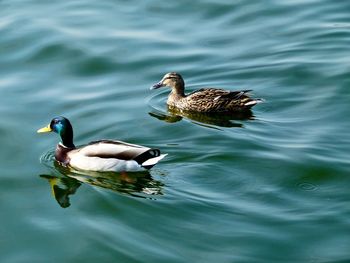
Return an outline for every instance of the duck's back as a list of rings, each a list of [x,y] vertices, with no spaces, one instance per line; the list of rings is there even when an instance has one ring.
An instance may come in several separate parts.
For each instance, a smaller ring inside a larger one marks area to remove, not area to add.
[[[98,141],[94,141],[83,147],[75,149],[68,153],[69,165],[77,169],[96,171],[142,171],[145,169],[149,169],[153,166],[166,155],[161,155],[159,150],[115,140],[100,140]]]
[[[254,99],[250,98],[247,94],[250,90],[235,91],[231,91],[222,89],[210,88],[204,88],[193,92],[189,94],[180,100],[178,100],[176,105],[172,105],[184,110],[204,112],[233,112],[249,110],[253,106],[261,101],[258,99]]]

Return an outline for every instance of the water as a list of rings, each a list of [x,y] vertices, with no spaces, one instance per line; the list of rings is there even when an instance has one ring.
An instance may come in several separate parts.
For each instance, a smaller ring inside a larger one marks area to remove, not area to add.
[[[76,0],[56,3],[28,0],[28,1],[0,1],[0,115],[0,195],[1,201],[0,262],[350,262],[349,128],[349,76],[350,5],[348,1],[315,0],[299,1],[262,1],[258,2],[205,0],[195,2],[181,1],[102,1]],[[148,174],[123,175],[76,174],[54,164],[52,156],[58,137],[53,134],[36,134],[36,130],[44,126],[56,115],[66,115],[73,123],[77,145],[98,139],[111,138],[159,148],[169,155]],[[264,98],[266,103],[255,106],[252,119],[218,122],[192,119],[188,116],[173,116],[164,106],[168,90],[150,91],[149,87],[170,71],[182,72],[189,91],[205,86],[236,89],[254,89],[254,96]]]

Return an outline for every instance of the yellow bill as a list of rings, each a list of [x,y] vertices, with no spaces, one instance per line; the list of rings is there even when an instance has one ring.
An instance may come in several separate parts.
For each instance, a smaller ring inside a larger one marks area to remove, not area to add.
[[[50,125],[47,126],[42,128],[38,130],[37,129],[37,133],[41,133],[52,132],[53,131],[50,127]]]

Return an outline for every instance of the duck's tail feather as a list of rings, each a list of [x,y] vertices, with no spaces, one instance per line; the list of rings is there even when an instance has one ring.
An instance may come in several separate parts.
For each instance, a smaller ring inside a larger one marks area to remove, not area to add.
[[[244,104],[244,106],[251,107],[255,106],[257,104],[262,103],[265,101],[262,99],[253,99]]]
[[[142,163],[141,166],[147,169],[149,169],[153,167],[155,165],[162,159],[166,156],[168,155],[166,154],[162,154],[156,157],[151,158]]]

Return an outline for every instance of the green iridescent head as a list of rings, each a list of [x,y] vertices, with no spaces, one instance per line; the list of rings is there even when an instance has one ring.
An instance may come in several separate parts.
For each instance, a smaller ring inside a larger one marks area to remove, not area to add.
[[[73,130],[72,126],[70,122],[67,118],[60,116],[52,119],[49,125],[38,130],[37,132],[39,133],[54,132],[59,134],[62,140],[63,145],[70,148],[75,148],[74,144],[73,143]]]

